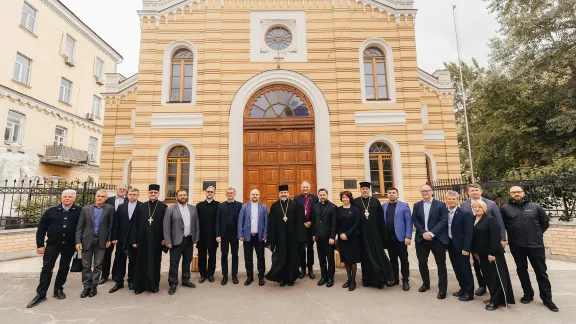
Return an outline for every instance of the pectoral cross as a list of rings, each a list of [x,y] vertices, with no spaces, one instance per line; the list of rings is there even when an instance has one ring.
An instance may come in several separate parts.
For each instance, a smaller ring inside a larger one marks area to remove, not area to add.
[[[276,59],[277,61],[277,69],[280,69],[280,64],[281,60],[285,59],[284,58],[280,56],[280,52],[279,51]]]
[[[153,221],[152,217],[151,216],[148,220],[149,224],[151,225]]]

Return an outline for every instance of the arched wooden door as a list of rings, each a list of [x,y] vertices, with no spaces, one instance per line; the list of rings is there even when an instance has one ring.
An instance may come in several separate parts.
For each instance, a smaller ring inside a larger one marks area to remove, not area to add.
[[[310,182],[312,191],[316,191],[316,173],[314,123],[313,109],[309,101],[302,92],[293,87],[285,85],[271,85],[261,89],[249,100],[244,116],[244,201],[249,201],[250,191],[257,188],[261,193],[261,201],[270,207],[272,203],[278,199],[278,185],[283,184],[289,185],[291,198],[300,192],[300,182],[306,180]]]

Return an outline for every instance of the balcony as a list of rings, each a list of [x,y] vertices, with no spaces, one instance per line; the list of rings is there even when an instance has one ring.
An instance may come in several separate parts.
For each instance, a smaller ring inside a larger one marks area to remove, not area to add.
[[[76,166],[82,164],[88,163],[88,152],[86,151],[80,150],[65,146],[57,145],[50,145],[45,147],[45,153],[41,161],[43,163],[53,165],[68,167]]]

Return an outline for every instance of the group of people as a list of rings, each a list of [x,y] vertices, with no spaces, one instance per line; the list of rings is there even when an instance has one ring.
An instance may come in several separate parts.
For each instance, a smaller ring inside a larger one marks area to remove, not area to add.
[[[175,294],[179,283],[178,272],[181,263],[181,286],[191,288],[197,287],[190,280],[191,264],[195,245],[198,250],[199,283],[215,282],[216,250],[221,247],[222,285],[226,285],[229,279],[228,254],[232,255],[231,277],[234,284],[238,284],[238,261],[239,241],[243,245],[246,273],[246,287],[254,281],[254,250],[257,258],[258,285],[263,286],[267,280],[290,286],[307,275],[314,280],[314,244],[317,248],[321,272],[318,286],[332,287],[334,283],[336,249],[345,266],[348,278],[342,287],[352,291],[356,288],[357,263],[361,263],[361,285],[381,288],[399,285],[401,276],[403,291],[410,291],[408,251],[414,227],[416,251],[422,282],[419,292],[430,290],[428,259],[431,251],[438,267],[438,299],[445,299],[448,285],[446,262],[447,250],[460,289],[452,294],[462,301],[469,301],[490,291],[490,297],[485,306],[488,311],[516,303],[504,254],[507,243],[514,258],[524,294],[520,302],[531,303],[534,294],[528,273],[528,259],[534,269],[544,304],[552,311],[559,311],[552,300],[550,283],[546,271],[543,235],[549,224],[545,212],[538,204],[527,202],[522,187],[511,187],[511,201],[501,208],[482,196],[482,188],[477,184],[468,185],[468,198],[460,207],[458,192],[448,192],[444,202],[435,199],[430,185],[423,185],[420,189],[422,200],[414,204],[412,212],[407,203],[400,201],[398,188],[387,188],[388,202],[383,204],[371,194],[371,183],[360,182],[360,197],[354,198],[350,191],[340,192],[341,207],[328,200],[329,192],[325,189],[318,190],[318,195],[312,194],[310,182],[304,181],[301,185],[302,193],[291,199],[287,184],[278,186],[279,199],[268,208],[260,200],[260,192],[254,188],[250,193],[250,201],[243,204],[235,200],[236,189],[227,187],[225,203],[214,200],[215,188],[211,186],[205,189],[206,198],[195,206],[188,203],[188,192],[182,188],[176,192],[176,204],[169,206],[158,200],[160,186],[152,183],[148,189],[148,202],[139,202],[139,189],[118,185],[116,196],[108,198],[106,190],[97,190],[94,203],[84,207],[75,206],[75,190],[63,190],[60,205],[49,208],[42,216],[37,233],[38,254],[43,254],[43,264],[36,296],[27,306],[33,307],[45,301],[56,260],[60,256],[60,263],[54,286],[54,298],[66,299],[63,289],[75,251],[82,260],[82,298],[96,296],[98,285],[107,282],[111,270],[114,285],[108,292],[113,293],[123,288],[126,274],[129,289],[138,295],[145,291],[157,293],[159,289],[162,252],[169,253],[168,294]],[[265,248],[272,250],[272,266],[266,273]],[[479,288],[475,291],[470,263],[472,259]]]

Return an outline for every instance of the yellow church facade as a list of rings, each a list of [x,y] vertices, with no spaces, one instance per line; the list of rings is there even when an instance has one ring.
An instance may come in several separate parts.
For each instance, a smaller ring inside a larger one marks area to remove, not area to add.
[[[349,189],[358,194],[358,183],[365,180],[372,181],[372,194],[384,201],[386,189],[393,186],[399,189],[401,199],[412,203],[420,198],[419,187],[428,181],[458,176],[460,168],[453,103],[453,89],[448,71],[441,70],[428,74],[417,67],[415,30],[416,11],[411,0],[366,0],[357,2],[344,0],[221,0],[213,1],[143,0],[143,10],[139,11],[141,26],[139,73],[128,78],[118,74],[107,74],[106,100],[100,171],[100,182],[125,183],[144,190],[150,182],[161,184],[160,200],[174,201],[177,188],[189,189],[193,203],[202,200],[205,186],[216,185],[218,199],[223,200],[226,188],[235,187],[238,200],[248,201],[250,189],[259,188],[264,202],[269,204],[277,198],[277,184],[288,184],[292,194],[298,193],[300,181],[308,180],[314,189],[327,188],[333,201],[338,201],[340,190]]]

